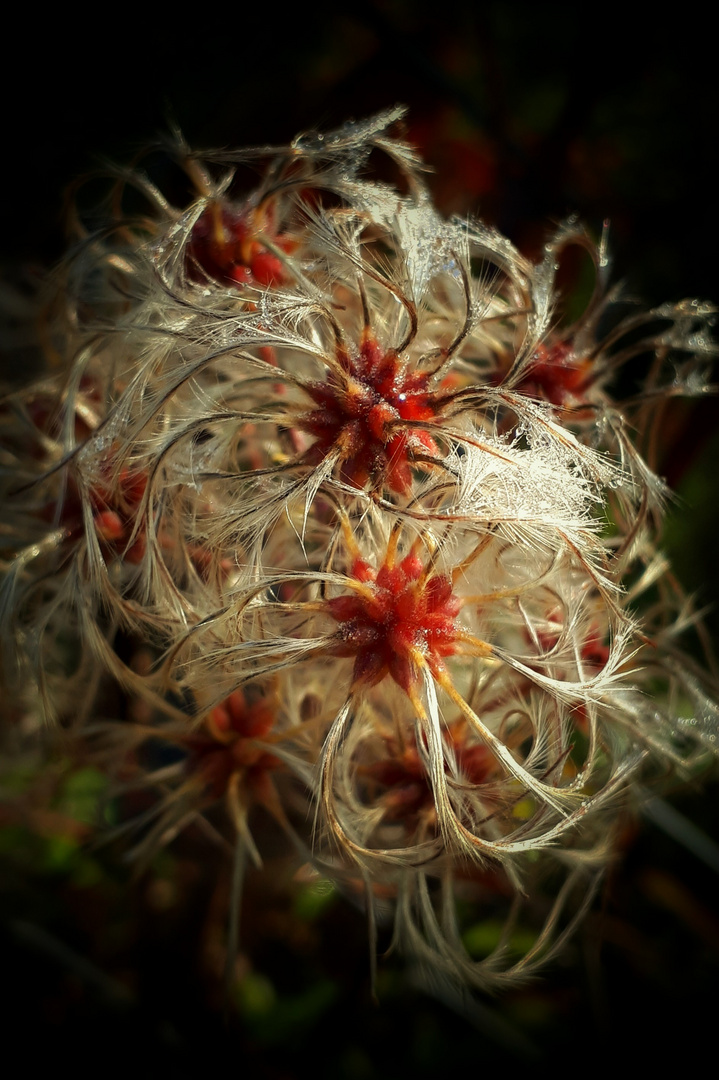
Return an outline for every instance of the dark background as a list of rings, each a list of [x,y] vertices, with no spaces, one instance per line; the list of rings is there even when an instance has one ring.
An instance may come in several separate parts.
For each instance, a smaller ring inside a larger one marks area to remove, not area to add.
[[[478,209],[518,242],[532,225],[541,228],[575,210],[595,229],[609,216],[618,276],[628,275],[647,300],[711,292],[716,280],[716,245],[719,229],[716,201],[717,125],[716,45],[699,26],[678,19],[633,21],[628,14],[604,5],[592,32],[567,17],[564,5],[529,6],[505,4],[447,5],[445,18],[427,7],[394,0],[359,5],[342,14],[335,5],[297,5],[289,17],[266,8],[196,14],[184,21],[166,10],[164,22],[133,16],[131,7],[108,13],[113,22],[103,31],[74,15],[43,19],[39,36],[33,13],[19,13],[19,29],[6,39],[9,56],[16,44],[21,75],[3,65],[3,248],[12,255],[56,256],[61,250],[60,193],[73,178],[104,159],[124,161],[175,120],[193,147],[286,142],[302,129],[330,127],[400,102],[410,105],[410,131],[433,164],[456,174],[440,177],[438,193],[450,209]]]
[[[300,130],[327,128],[402,101],[410,106],[409,134],[436,168],[435,194],[445,210],[481,212],[531,255],[554,224],[576,211],[595,233],[608,217],[616,276],[649,305],[694,295],[719,301],[718,247],[716,43],[702,26],[680,18],[634,21],[620,8],[592,7],[590,30],[561,5],[420,6],[394,0],[360,5],[347,14],[325,5],[298,5],[290,18],[269,5],[198,9],[187,18],[170,6],[155,20],[126,8],[97,8],[97,25],[64,10],[52,19],[27,10],[7,38],[3,80],[0,272],[12,283],[55,261],[63,251],[62,192],[74,177],[104,160],[127,161],[171,122],[178,122],[191,146],[202,148],[288,141]],[[310,998],[327,979],[340,989],[291,1027],[277,1020],[274,1040],[245,1020],[226,1029],[207,1000],[192,944],[207,889],[191,886],[184,938],[134,900],[125,915],[140,927],[128,936],[126,965],[138,972],[131,1004],[115,1005],[41,941],[28,942],[16,926],[26,912],[102,967],[107,945],[72,888],[55,870],[5,877],[8,953],[6,984],[15,990],[11,1037],[36,1058],[35,1031],[49,1031],[48,1060],[95,1062],[109,1076],[132,1062],[137,1075],[190,1075],[195,1066],[231,1059],[247,1076],[430,1076],[440,1068],[521,1060],[520,1035],[562,1068],[612,1067],[615,1060],[646,1066],[680,1054],[689,1068],[713,1035],[719,956],[716,875],[653,826],[627,827],[625,860],[614,871],[583,936],[545,981],[487,1007],[511,1025],[508,1037],[492,1018],[473,1028],[447,1008],[411,991],[389,992],[379,1010],[368,999],[362,922],[330,914],[308,980]],[[717,405],[708,401],[684,415],[663,466],[685,499],[667,535],[681,578],[709,604],[719,599],[716,566]],[[713,801],[690,790],[676,804],[713,835],[718,833]],[[306,971],[307,963],[279,945],[264,958],[282,997],[287,966]],[[332,1042],[341,1044],[340,1066],[332,1063]],[[112,907],[115,933],[123,918]]]

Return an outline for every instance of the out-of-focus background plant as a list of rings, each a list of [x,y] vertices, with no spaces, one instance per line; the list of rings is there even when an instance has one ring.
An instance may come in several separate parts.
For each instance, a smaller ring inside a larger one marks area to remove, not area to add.
[[[276,13],[233,12],[146,32],[129,18],[106,37],[63,22],[46,46],[34,41],[27,84],[41,91],[41,104],[14,80],[4,88],[7,166],[3,178],[4,305],[12,312],[37,273],[63,251],[60,192],[75,176],[93,166],[93,153],[124,161],[175,120],[194,147],[282,142],[303,128],[326,128],[401,100],[410,106],[408,136],[438,170],[435,198],[443,211],[477,211],[534,258],[553,224],[575,210],[597,234],[607,218],[615,273],[646,306],[691,295],[718,299],[715,119],[719,95],[712,82],[712,43],[694,26],[631,23],[603,11],[590,37],[558,7],[533,11],[492,3],[439,20],[400,3],[375,3],[345,14],[316,7],[283,23]],[[697,1055],[707,1032],[719,964],[716,870],[692,850],[704,842],[680,822],[678,840],[652,820],[627,825],[624,859],[612,870],[582,931],[542,980],[491,1003],[438,1003],[408,987],[391,960],[381,969],[378,1010],[370,999],[365,921],[322,883],[294,884],[277,876],[271,856],[247,887],[242,920],[248,971],[226,1027],[217,990],[229,877],[191,837],[163,853],[138,883],[111,848],[88,848],[85,841],[103,799],[105,780],[91,763],[68,773],[59,750],[55,771],[37,772],[31,759],[2,779],[14,799],[0,807],[0,905],[7,982],[15,1002],[6,1020],[19,1045],[47,1032],[48,1060],[95,1055],[106,1073],[124,1061],[175,1072],[230,1055],[250,1075],[391,1076],[404,1069],[419,1077],[471,1061],[529,1060],[549,1053],[594,1054],[598,1037],[608,1056],[627,1039],[639,1062],[662,1058],[690,1035]],[[719,597],[715,557],[717,405],[705,399],[675,410],[659,469],[682,498],[666,535],[679,578],[711,605]],[[671,804],[710,837],[718,835],[711,788],[679,793]],[[492,926],[484,922],[466,942],[480,956],[491,948]],[[716,641],[719,615],[710,609],[706,624]]]

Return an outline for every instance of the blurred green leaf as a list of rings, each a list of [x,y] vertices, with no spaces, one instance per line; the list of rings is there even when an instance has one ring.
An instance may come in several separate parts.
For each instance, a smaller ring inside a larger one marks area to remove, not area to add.
[[[486,919],[470,927],[463,935],[462,940],[467,951],[473,958],[478,959],[488,956],[497,946],[501,939],[504,926],[504,921],[497,919]],[[507,942],[507,946],[510,951],[519,955],[523,954],[530,950],[536,941],[536,934],[529,930],[521,927],[515,927],[512,931]]]
[[[93,767],[86,767],[69,774],[62,787],[58,803],[58,809],[77,821],[89,824],[96,824],[99,819],[99,802],[108,785],[108,778],[99,771]]]
[[[337,897],[337,892],[332,882],[324,878],[300,889],[294,900],[293,909],[296,916],[304,921],[313,921],[332,905]]]

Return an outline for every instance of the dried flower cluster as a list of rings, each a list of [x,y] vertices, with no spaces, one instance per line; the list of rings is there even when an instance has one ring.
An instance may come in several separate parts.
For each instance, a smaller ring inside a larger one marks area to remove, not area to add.
[[[434,208],[413,149],[389,133],[401,109],[326,135],[304,135],[287,147],[193,156],[178,140],[171,151],[196,191],[188,207],[176,210],[142,171],[118,172],[102,227],[83,232],[56,280],[57,296],[47,328],[48,375],[4,400],[3,481],[10,510],[1,615],[6,670],[18,690],[17,711],[52,718],[126,787],[145,786],[157,796],[138,822],[137,854],[145,857],[201,815],[235,848],[238,883],[246,857],[261,861],[263,832],[273,820],[295,855],[367,907],[371,926],[392,921],[395,942],[430,970],[478,987],[497,987],[531,972],[569,933],[610,855],[621,793],[646,771],[689,770],[712,750],[718,724],[707,679],[679,652],[678,635],[694,618],[656,546],[665,490],[640,452],[657,436],[656,402],[704,389],[714,350],[707,332],[714,309],[691,301],[615,318],[618,296],[604,291],[607,257],[575,221],[561,227],[536,265],[481,221],[443,219]],[[597,285],[581,319],[570,327],[557,319],[559,262],[576,245],[595,263]],[[464,948],[459,907],[507,913],[507,930],[487,957],[472,957]],[[618,367],[643,356],[645,390],[620,408],[609,390]],[[523,894],[539,920],[533,945],[519,956],[507,944]],[[132,704],[124,721],[102,716],[113,683]],[[236,192],[238,167],[261,164],[262,180],[250,194]]]

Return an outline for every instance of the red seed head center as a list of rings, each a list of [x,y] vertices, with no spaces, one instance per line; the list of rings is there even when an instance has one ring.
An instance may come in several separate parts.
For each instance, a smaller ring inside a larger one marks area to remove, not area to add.
[[[580,398],[587,385],[590,365],[586,360],[579,361],[575,356],[570,342],[558,341],[553,346],[539,345],[519,387],[526,394],[541,398],[559,407],[572,404],[575,399]]]
[[[375,684],[389,674],[407,693],[418,680],[420,665],[427,664],[435,673],[443,668],[443,658],[455,652],[457,633],[456,619],[462,602],[453,594],[451,581],[447,576],[427,574],[419,556],[413,552],[396,564],[388,560],[376,574],[362,559],[355,559],[351,575],[364,585],[350,595],[328,600],[328,612],[339,624],[333,647],[334,655],[355,657],[354,681]]]
[[[215,707],[206,719],[205,730],[186,741],[190,752],[191,768],[200,773],[208,789],[217,799],[226,792],[230,778],[238,770],[242,772],[246,785],[256,796],[258,788],[262,786],[265,774],[276,768],[280,762],[256,743],[270,733],[274,720],[274,712],[269,703],[263,699],[249,704],[241,690],[236,690],[221,704]]]
[[[428,432],[402,430],[402,421],[413,422],[433,419],[435,412],[427,385],[429,377],[427,373],[408,370],[393,350],[383,351],[369,331],[365,331],[358,356],[352,358],[338,352],[338,361],[347,373],[345,378],[306,387],[317,408],[303,416],[298,426],[316,439],[308,454],[308,460],[315,464],[335,447],[340,451],[343,475],[357,487],[364,487],[370,477],[381,472],[388,486],[397,492],[406,493],[411,487],[411,464],[414,450],[423,448],[430,454],[437,449]]]

